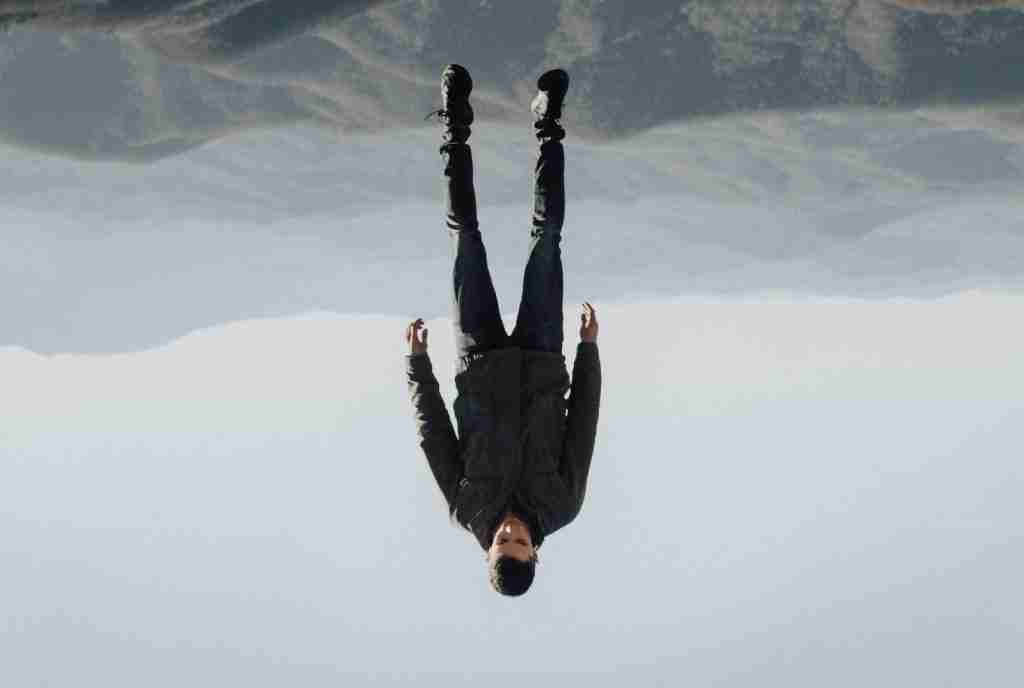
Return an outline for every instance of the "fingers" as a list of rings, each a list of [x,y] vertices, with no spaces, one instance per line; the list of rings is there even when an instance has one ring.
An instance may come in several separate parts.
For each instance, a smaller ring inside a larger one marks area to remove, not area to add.
[[[583,310],[581,314],[581,321],[585,324],[596,321],[596,311],[591,303],[585,301],[583,305]]]
[[[421,317],[413,322],[407,327],[405,336],[407,344],[420,340],[420,331],[424,326],[424,322]],[[425,342],[426,329],[423,332],[423,341]]]
[[[591,303],[585,301],[582,306],[580,334],[582,341],[587,342],[596,342],[599,328],[596,316],[596,310]]]

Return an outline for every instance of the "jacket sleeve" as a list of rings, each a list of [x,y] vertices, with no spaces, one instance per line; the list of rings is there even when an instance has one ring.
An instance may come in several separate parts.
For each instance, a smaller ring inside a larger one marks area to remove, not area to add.
[[[451,420],[440,393],[437,380],[433,373],[430,359],[426,354],[408,355],[406,361],[408,388],[413,405],[420,445],[436,481],[450,508],[453,504],[458,485],[463,473],[463,468],[458,449],[458,442]]]
[[[595,444],[599,413],[601,390],[601,367],[596,343],[581,342],[578,347],[574,364],[568,407],[560,472],[562,479],[573,495],[573,517],[581,508],[585,495],[588,476]]]

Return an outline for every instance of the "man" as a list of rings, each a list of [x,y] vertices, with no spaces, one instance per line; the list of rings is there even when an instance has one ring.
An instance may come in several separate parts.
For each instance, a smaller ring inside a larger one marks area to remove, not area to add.
[[[454,519],[473,534],[487,554],[491,584],[498,593],[515,596],[525,593],[533,581],[538,551],[545,538],[572,521],[581,510],[597,429],[601,376],[597,345],[598,323],[593,306],[584,304],[571,386],[563,354],[563,278],[560,243],[565,208],[563,130],[559,121],[570,78],[564,70],[547,71],[538,81],[538,96],[532,101],[539,152],[535,173],[535,188],[530,251],[516,325],[510,336],[503,326],[478,224],[469,136],[474,114],[469,99],[473,81],[465,67],[450,64],[442,74],[442,108],[436,113],[444,126],[442,153],[448,190],[447,225],[454,245],[453,290],[457,360],[455,381],[459,395],[454,405],[458,429],[457,437],[439,391],[427,351],[428,333],[421,318],[407,326],[407,375],[422,449]]]

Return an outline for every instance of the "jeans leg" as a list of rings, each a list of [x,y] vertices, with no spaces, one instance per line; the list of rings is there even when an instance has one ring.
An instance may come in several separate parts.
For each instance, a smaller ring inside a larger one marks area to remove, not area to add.
[[[444,172],[447,182],[447,197],[446,220],[448,228],[452,230],[478,230],[477,208],[473,180],[473,162],[470,145],[464,143],[447,143],[441,146],[440,151],[445,164]]]
[[[512,339],[522,349],[561,353],[563,342],[563,270],[560,245],[565,206],[564,171],[564,151],[560,140],[548,140],[541,144],[535,172],[535,187],[530,252],[524,276],[522,298]]]
[[[441,151],[445,164],[448,191],[446,221],[453,243],[453,316],[457,356],[460,360],[466,355],[504,347],[507,339],[487,261],[486,252],[478,226],[473,178],[473,168],[470,147],[463,143],[444,145]]]

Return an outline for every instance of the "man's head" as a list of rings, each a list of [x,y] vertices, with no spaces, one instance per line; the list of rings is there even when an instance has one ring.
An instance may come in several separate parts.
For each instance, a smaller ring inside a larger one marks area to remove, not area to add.
[[[488,552],[488,561],[491,585],[499,593],[510,596],[518,596],[524,594],[533,582],[537,560],[537,554],[528,525],[513,514],[507,514],[498,525]]]

